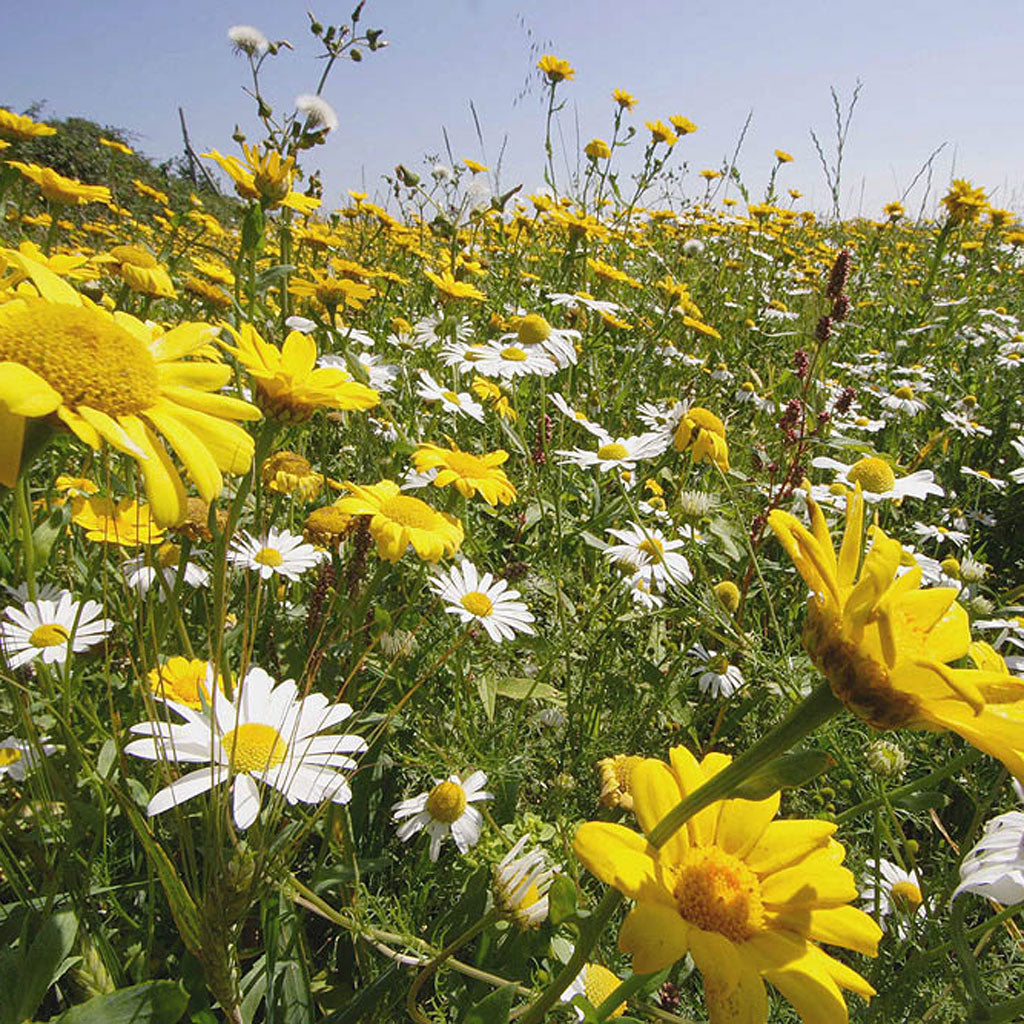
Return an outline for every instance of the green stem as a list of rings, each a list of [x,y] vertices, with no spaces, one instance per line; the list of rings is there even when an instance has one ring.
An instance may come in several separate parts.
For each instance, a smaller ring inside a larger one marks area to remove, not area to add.
[[[22,471],[15,488],[17,514],[21,533],[24,567],[24,575],[29,599],[35,601],[37,596],[35,580],[34,548],[28,473]]]

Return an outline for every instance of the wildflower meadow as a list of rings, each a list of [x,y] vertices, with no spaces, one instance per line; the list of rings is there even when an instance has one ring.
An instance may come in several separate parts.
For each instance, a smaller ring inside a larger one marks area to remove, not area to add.
[[[697,123],[607,82],[607,112],[567,160],[562,122],[577,72],[567,54],[535,55],[537,188],[497,180],[479,153],[410,154],[373,192],[328,193],[317,174],[319,149],[345,117],[331,102],[388,43],[361,2],[348,20],[290,25],[318,48],[306,95],[279,96],[274,72],[292,45],[245,24],[229,28],[222,52],[244,82],[261,131],[158,168],[114,128],[0,110],[0,1024],[309,1024],[586,1021],[1011,1023],[1024,1015],[1024,233],[983,183],[953,178],[918,212],[899,196],[869,217],[831,217],[804,206],[790,155],[777,149],[768,180],[750,180],[738,162],[678,174]],[[819,150],[837,196],[844,128],[837,97],[837,138]]]

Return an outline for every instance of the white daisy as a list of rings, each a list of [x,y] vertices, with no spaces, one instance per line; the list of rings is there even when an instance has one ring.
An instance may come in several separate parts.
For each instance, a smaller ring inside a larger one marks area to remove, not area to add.
[[[445,612],[458,615],[463,624],[480,623],[494,642],[513,639],[517,632],[532,634],[534,618],[524,603],[518,600],[520,592],[509,588],[505,580],[495,580],[489,571],[481,577],[472,562],[464,560],[444,570],[438,571],[427,580],[431,588],[446,604]]]
[[[369,386],[381,393],[393,391],[393,382],[399,375],[399,366],[385,364],[382,356],[360,351],[353,355],[367,375]],[[318,360],[318,365],[326,367],[335,367],[348,371],[348,364],[345,358],[339,355],[325,355]]]
[[[61,591],[55,599],[42,599],[24,602],[21,608],[9,606],[4,610],[5,621],[0,624],[0,647],[10,668],[16,669],[38,657],[46,664],[63,664],[70,653],[80,653],[101,642],[114,628],[114,622],[101,617],[102,606],[94,601],[76,602],[70,592]]]
[[[126,559],[119,567],[127,585],[136,591],[143,598],[161,575],[167,585],[157,587],[158,596],[161,601],[173,590],[179,571],[181,551],[175,545],[164,545],[156,551],[139,553]],[[204,567],[190,561],[184,566],[183,583],[191,588],[209,586],[210,574]]]
[[[998,491],[1004,491],[1009,485],[1007,480],[994,477],[985,470],[977,470],[965,465],[961,467],[961,472],[965,475],[980,479],[994,488]]]
[[[542,352],[551,358],[560,369],[577,363],[577,354],[576,345],[580,342],[582,335],[578,330],[555,328],[544,318],[534,313],[522,318],[516,332],[504,335],[498,340],[506,345],[517,346],[528,352],[533,351]]]
[[[405,842],[423,829],[430,837],[430,860],[437,861],[444,838],[450,834],[460,853],[464,854],[478,842],[481,833],[483,821],[480,811],[471,805],[475,802],[493,799],[493,795],[483,790],[488,778],[483,771],[475,771],[464,781],[457,775],[450,775],[447,780],[435,780],[432,789],[415,797],[395,803],[392,808],[392,819],[399,823],[397,831],[398,838]]]
[[[921,522],[914,522],[913,527],[914,532],[922,538],[936,540],[940,542],[949,541],[958,547],[964,547],[969,539],[968,534],[960,530],[952,529],[939,525],[926,524]]]
[[[896,388],[892,393],[881,397],[881,405],[888,410],[908,416],[915,416],[928,407],[926,403],[917,397],[914,388],[906,384]]]
[[[438,314],[426,317],[416,322],[413,329],[413,338],[420,347],[430,347],[452,338],[459,342],[468,342],[473,335],[474,331],[471,321],[464,317],[455,322],[445,320],[443,315]]]
[[[553,305],[563,307],[582,307],[599,313],[614,314],[621,308],[619,304],[609,300],[599,300],[586,293],[565,293],[553,292],[548,294],[548,299]]]
[[[317,329],[317,325],[315,321],[298,315],[292,315],[285,319],[285,326],[291,331],[297,331],[303,334],[311,334]]]
[[[562,394],[558,392],[552,392],[547,396],[552,403],[563,415],[595,436],[600,437],[606,436],[606,432],[603,427],[591,420],[583,413],[570,406]]]
[[[981,839],[966,855],[960,866],[960,884],[954,892],[953,898],[963,892],[972,892],[1007,906],[1024,901],[1024,812],[1013,811],[995,817],[985,824]]]
[[[697,642],[688,652],[689,656],[696,658],[700,663],[691,673],[698,676],[698,684],[702,692],[714,698],[729,698],[745,685],[745,679],[740,669],[729,662],[727,658]]]
[[[934,473],[930,470],[921,470],[898,478],[889,464],[878,456],[865,456],[850,465],[826,456],[818,456],[810,462],[813,467],[834,470],[838,480],[852,487],[860,483],[865,502],[873,503],[885,500],[897,500],[909,497],[923,499],[931,495],[944,496],[944,490],[934,482]]]
[[[614,469],[632,471],[638,461],[655,458],[663,453],[671,442],[671,436],[661,432],[649,432],[638,436],[614,438],[609,434],[596,435],[600,443],[596,451],[578,449],[555,451],[557,455],[564,456],[559,462],[563,465],[575,465],[586,468],[596,466],[602,472]]]
[[[466,352],[460,368],[466,372],[475,371],[487,377],[510,379],[527,376],[549,376],[559,370],[559,364],[549,355],[537,347],[524,347],[517,343],[504,344],[499,341],[493,341],[481,346],[473,346],[471,351]]]
[[[40,756],[50,756],[57,750],[56,746],[45,742],[45,738],[38,745],[18,739],[12,735],[0,742],[0,778],[7,776],[17,782],[24,781],[26,775],[37,767],[40,762]]]
[[[214,689],[210,709],[199,712],[169,700],[163,703],[186,720],[183,725],[155,719],[133,726],[130,732],[145,737],[127,744],[125,752],[137,757],[168,762],[205,764],[183,775],[157,793],[150,801],[146,812],[154,816],[226,782],[233,786],[233,819],[240,830],[250,827],[259,815],[262,787],[269,786],[279,791],[290,803],[348,802],[352,795],[344,773],[358,767],[352,755],[365,751],[367,744],[359,735],[323,735],[353,713],[349,704],[332,704],[318,692],[301,699],[292,679],[278,684],[263,670],[252,665],[238,685],[234,700]]]
[[[547,892],[554,878],[555,869],[549,866],[545,853],[540,847],[523,853],[529,837],[523,836],[494,869],[493,891],[496,905],[522,929],[538,928],[547,917],[549,908]]]
[[[861,898],[872,912],[877,904],[880,925],[885,929],[887,917],[892,917],[893,931],[902,940],[909,936],[912,919],[925,914],[923,899],[916,877],[894,863],[883,858],[877,861],[870,859],[866,861],[866,879],[861,891]]]
[[[872,419],[863,415],[857,415],[850,418],[837,419],[833,421],[833,430],[838,433],[844,434],[850,431],[863,431],[869,433],[876,433],[888,425],[884,419]]]
[[[325,552],[317,550],[313,545],[305,543],[302,537],[272,526],[265,535],[257,537],[245,531],[232,540],[226,559],[232,564],[258,572],[262,579],[267,579],[276,574],[295,581],[305,572],[318,564],[325,556]]]
[[[635,579],[645,579],[653,590],[689,584],[694,579],[688,561],[677,549],[684,547],[684,541],[668,539],[658,528],[649,528],[635,522],[629,524],[627,529],[608,529],[608,533],[621,542],[610,546],[603,551],[605,556],[633,570]]]
[[[419,370],[420,383],[416,389],[417,396],[429,401],[436,401],[440,402],[444,411],[453,413],[457,415],[466,415],[480,422],[484,422],[484,408],[469,392],[461,392],[457,393],[443,387],[425,370]]]

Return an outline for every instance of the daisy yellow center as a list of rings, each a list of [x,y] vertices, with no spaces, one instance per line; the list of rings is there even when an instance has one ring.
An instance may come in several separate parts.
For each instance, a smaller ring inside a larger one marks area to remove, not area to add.
[[[397,525],[407,528],[423,530],[436,530],[438,514],[426,504],[418,499],[404,495],[397,495],[386,500],[381,507],[381,514]]]
[[[584,987],[587,1000],[595,1007],[600,1006],[615,990],[619,986],[620,980],[616,975],[604,966],[597,964],[590,964],[585,967],[584,980]],[[612,1019],[622,1016],[627,1004],[622,1003],[608,1015],[608,1019]]]
[[[466,809],[467,801],[465,792],[460,784],[450,781],[444,781],[435,786],[428,796],[426,806],[428,813],[437,821],[450,824],[458,820]]]
[[[487,595],[479,591],[472,591],[460,597],[460,602],[465,609],[475,616],[482,618],[491,616],[493,612],[493,603]]]
[[[689,850],[680,862],[673,893],[678,911],[684,919],[702,929],[719,933],[734,942],[742,942],[750,938],[762,926],[764,914],[758,879],[745,863],[717,847],[697,847]]]
[[[516,362],[522,362],[528,359],[527,353],[522,349],[516,346],[507,346],[501,350],[501,358],[507,361]]]
[[[621,460],[628,457],[629,453],[627,447],[617,442],[613,442],[601,446],[598,450],[597,455],[599,459],[608,460]]]
[[[237,773],[268,770],[281,764],[286,757],[288,748],[278,731],[271,726],[260,723],[244,723],[223,735],[221,742],[231,761],[233,769]]]
[[[719,655],[708,662],[708,666],[709,670],[719,675],[723,675],[728,671],[730,664],[728,660],[725,656]]]
[[[520,344],[531,345],[542,343],[550,337],[552,328],[545,318],[537,314],[531,314],[522,318],[518,323],[517,334]]]
[[[22,752],[16,748],[4,748],[0,750],[0,768],[8,767],[22,759]]]
[[[658,563],[662,562],[664,557],[664,547],[661,541],[654,537],[643,540],[638,546],[638,550],[648,555],[654,563]]]
[[[741,386],[741,390],[748,393],[754,393],[756,390],[755,386],[752,382],[746,381]]]
[[[29,368],[56,390],[68,406],[86,406],[114,417],[139,413],[155,404],[160,393],[156,364],[145,345],[112,319],[96,310],[57,303],[35,301],[7,314],[0,322],[0,361],[13,361]]]
[[[263,547],[254,557],[254,561],[259,564],[271,567],[279,567],[283,562],[283,557],[279,551],[268,547]]]
[[[458,406],[461,402],[458,395],[451,391],[444,391],[442,394],[443,398]]]
[[[914,398],[914,390],[909,386],[904,385],[896,389],[894,393],[895,397],[906,400],[910,400]]]
[[[209,700],[210,694],[206,683],[207,663],[199,660],[190,660],[182,664],[183,659],[172,659],[169,663],[151,672],[149,678],[151,687],[158,696],[170,697],[190,707],[197,708],[201,706],[201,697]]]
[[[851,467],[847,474],[847,479],[854,484],[859,483],[865,492],[875,494],[882,494],[891,491],[895,485],[895,475],[890,466],[882,459],[875,457],[863,457]]]
[[[532,882],[520,900],[518,910],[526,910],[539,902],[541,895],[538,886]]]
[[[918,886],[911,881],[901,881],[893,884],[891,891],[891,898],[894,905],[902,911],[912,913],[922,904],[923,898]]]
[[[29,642],[36,648],[59,646],[66,646],[69,638],[69,632],[65,627],[59,624],[43,624],[34,629],[29,638]]]

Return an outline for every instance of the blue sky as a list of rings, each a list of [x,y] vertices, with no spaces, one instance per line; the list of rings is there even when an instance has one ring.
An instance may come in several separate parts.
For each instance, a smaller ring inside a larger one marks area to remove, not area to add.
[[[797,158],[780,174],[780,185],[802,189],[804,206],[824,211],[829,201],[808,128],[832,145],[830,85],[847,98],[859,77],[864,86],[851,130],[844,169],[844,213],[876,215],[882,203],[900,195],[935,147],[947,145],[935,163],[935,188],[941,191],[953,171],[986,187],[1000,206],[1024,206],[1024,139],[1016,129],[1024,102],[1024,77],[1018,73],[1024,6],[1010,0],[980,0],[969,7],[951,0],[863,0],[857,5],[817,0],[734,0],[725,6],[687,0],[369,0],[363,24],[383,27],[390,47],[359,64],[338,66],[325,91],[342,125],[314,155],[333,205],[344,188],[378,189],[381,175],[399,162],[420,169],[424,154],[441,152],[445,126],[456,154],[494,162],[507,134],[502,183],[535,189],[542,180],[543,109],[537,83],[523,96],[538,50],[570,59],[578,74],[566,87],[562,131],[575,154],[577,120],[582,141],[611,134],[611,89],[625,87],[641,100],[632,118],[644,137],[643,120],[681,113],[699,124],[700,132],[681,141],[675,158],[696,169],[719,166],[732,150],[749,111],[754,116],[738,165],[755,195],[763,190],[777,147]],[[140,149],[159,160],[180,152],[177,106],[185,107],[195,147],[231,151],[234,124],[253,130],[252,103],[241,91],[247,68],[225,40],[228,26],[245,22],[297,46],[269,64],[266,92],[282,109],[313,86],[318,72],[304,4],[285,0],[181,0],[169,5],[130,0],[49,0],[6,6],[0,52],[0,103],[17,110],[44,99],[50,116],[82,115],[132,131]],[[482,122],[486,151],[481,154],[469,108],[472,99]],[[317,10],[325,22],[329,9],[349,13],[349,3]]]

